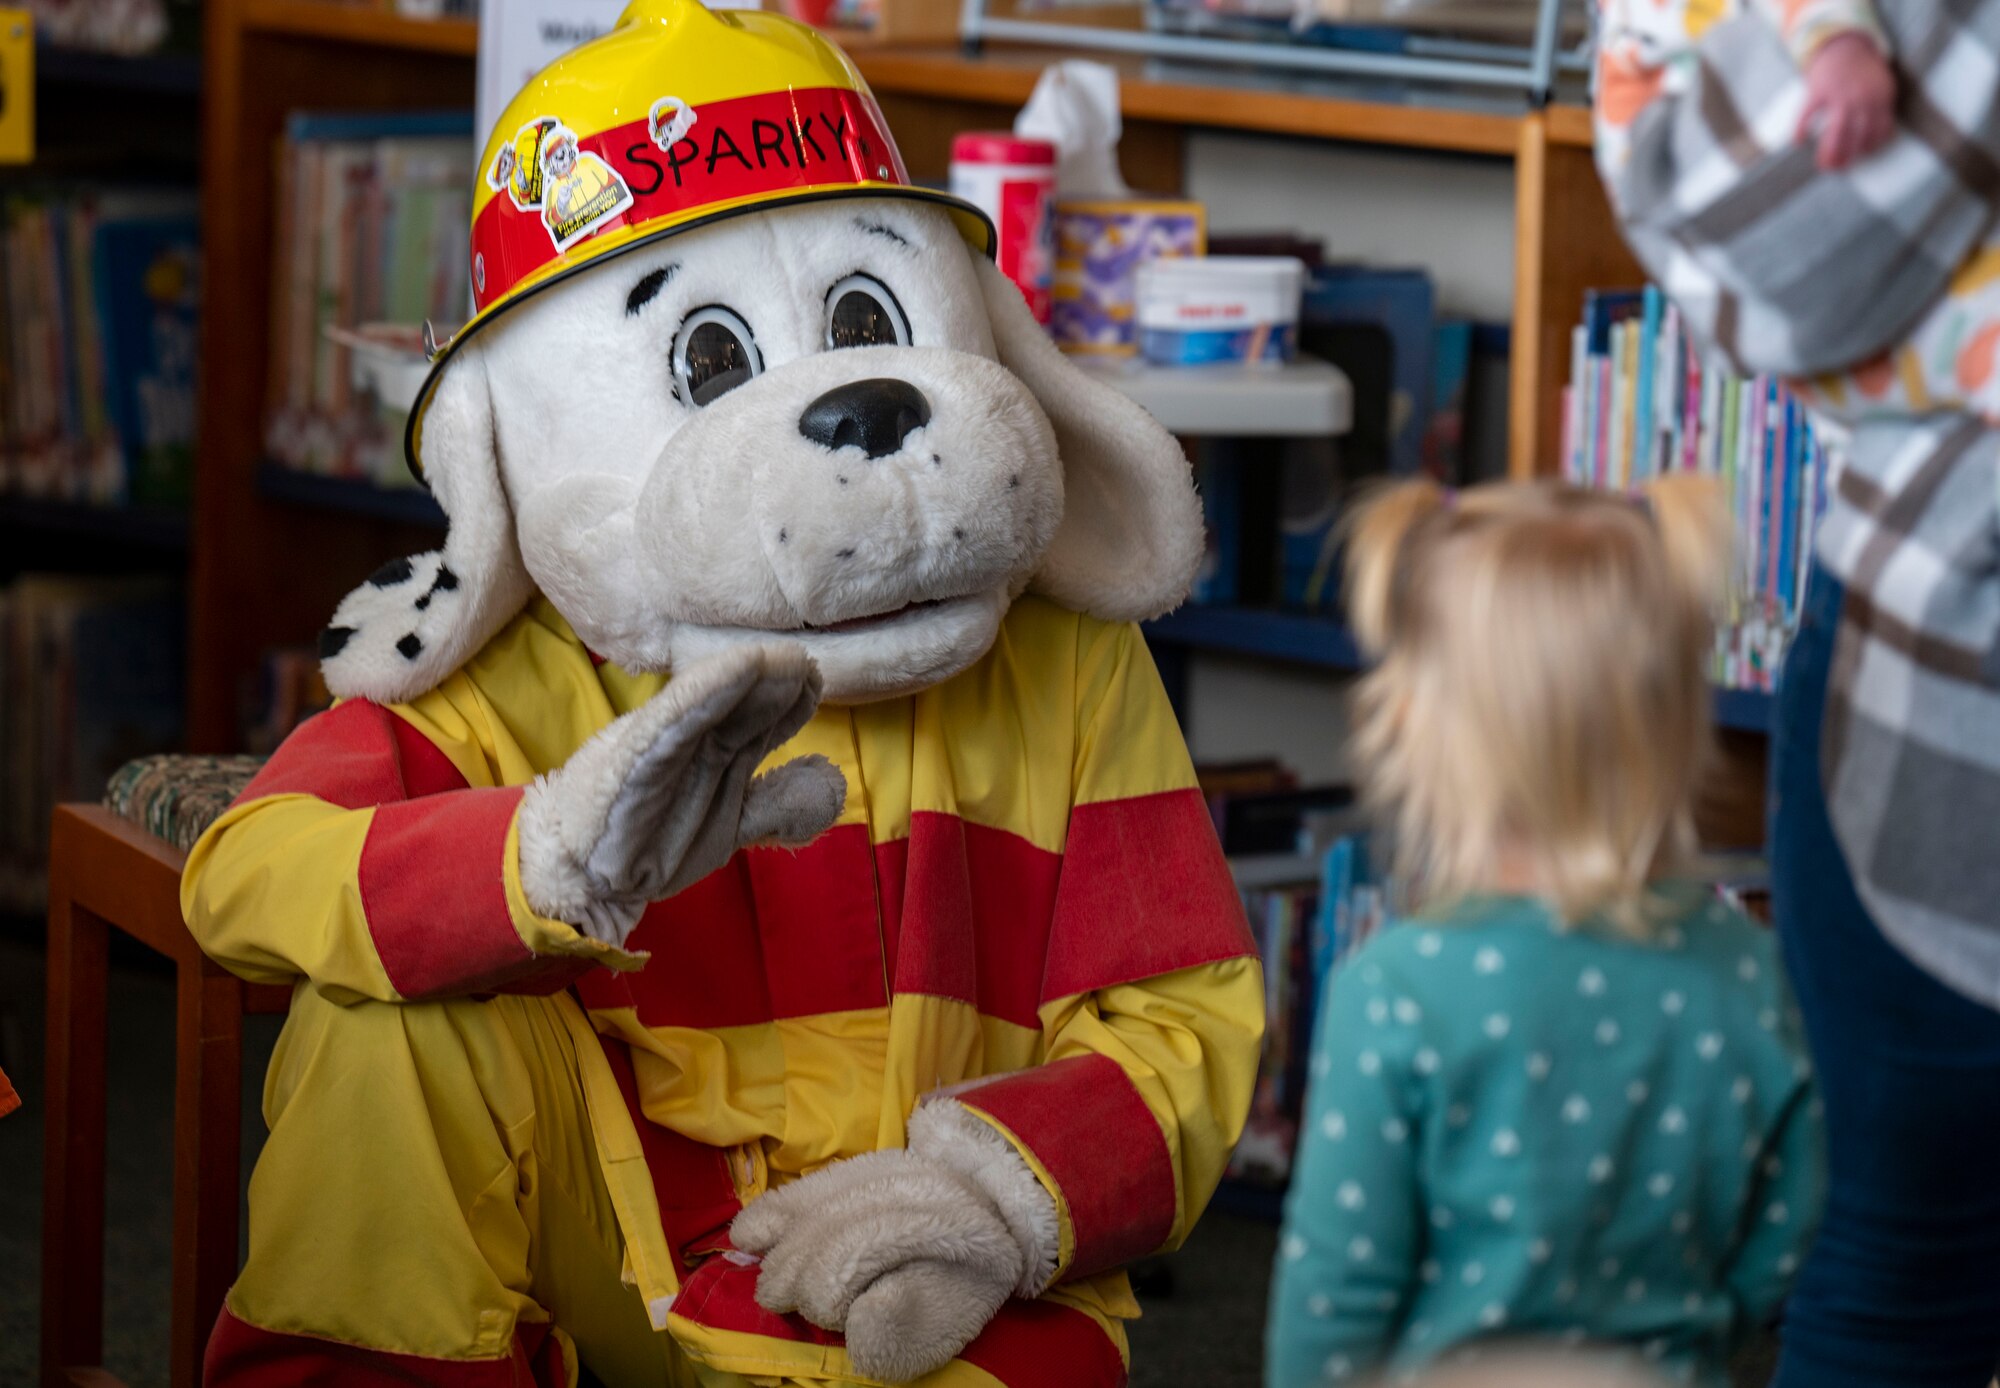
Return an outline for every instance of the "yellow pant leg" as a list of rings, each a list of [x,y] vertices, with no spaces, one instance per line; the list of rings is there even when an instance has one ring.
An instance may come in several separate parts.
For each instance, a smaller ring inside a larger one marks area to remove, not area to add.
[[[560,1012],[577,1006],[569,996],[341,1006],[301,987],[265,1082],[264,1111],[271,1134],[251,1182],[250,1253],[211,1351],[211,1384],[255,1360],[267,1375],[279,1364],[299,1380],[360,1381],[351,1355],[378,1356],[421,1381],[424,1360],[493,1362],[497,1375],[511,1362],[529,1367],[533,1381],[575,1383],[576,1354],[612,1388],[694,1382],[668,1337],[652,1330],[637,1292],[621,1284],[622,1241],[601,1175],[581,1094],[573,1037]]]

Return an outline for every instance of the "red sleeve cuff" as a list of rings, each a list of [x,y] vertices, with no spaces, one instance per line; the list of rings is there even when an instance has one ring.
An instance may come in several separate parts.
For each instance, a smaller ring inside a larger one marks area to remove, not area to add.
[[[1070,1057],[954,1093],[952,1097],[1002,1128],[1023,1149],[1051,1185],[1072,1241],[1060,1275],[1078,1278],[1111,1269],[1158,1249],[1172,1233],[1178,1204],[1175,1168],[1159,1123],[1119,1064],[1099,1054]]]
[[[530,949],[511,920],[505,884],[506,844],[523,788],[509,787],[458,791],[380,806],[375,812],[361,854],[358,874],[360,895],[375,948],[392,986],[406,1001],[495,992],[550,992],[559,990],[594,965],[590,958],[537,956]]]

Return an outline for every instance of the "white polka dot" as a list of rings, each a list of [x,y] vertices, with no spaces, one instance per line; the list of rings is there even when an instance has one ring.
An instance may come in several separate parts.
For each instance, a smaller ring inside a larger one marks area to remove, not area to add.
[[[1662,1338],[1656,1338],[1645,1343],[1642,1349],[1642,1353],[1645,1358],[1652,1361],[1656,1361],[1663,1357],[1668,1347],[1667,1341]]]
[[[1644,1299],[1647,1289],[1647,1285],[1643,1279],[1633,1278],[1625,1287],[1625,1299],[1629,1302],[1637,1302]]]
[[[1614,1169],[1613,1161],[1607,1154],[1600,1154],[1592,1158],[1587,1169],[1588,1178],[1594,1184],[1603,1184],[1611,1179]]]
[[[1616,1279],[1622,1269],[1622,1263],[1615,1257],[1607,1257],[1599,1265],[1598,1270],[1600,1277],[1607,1281]]]
[[[1498,1302],[1488,1304],[1480,1311],[1479,1322],[1483,1328],[1491,1329],[1499,1327],[1505,1323],[1507,1316],[1505,1307]]]
[[[1365,1049],[1358,1054],[1356,1063],[1359,1073],[1365,1076],[1373,1076],[1379,1074],[1382,1064],[1380,1054],[1371,1049]]]
[[[1474,955],[1473,964],[1475,971],[1483,975],[1491,975],[1500,972],[1505,966],[1505,958],[1498,949],[1489,946],[1480,948]]]
[[[1545,1238],[1537,1238],[1529,1244],[1528,1254],[1531,1264],[1542,1265],[1550,1261],[1553,1254],[1553,1246],[1551,1241]]]
[[[1548,1054],[1541,1052],[1533,1052],[1528,1055],[1525,1062],[1526,1072],[1530,1079],[1538,1082],[1547,1078],[1552,1068],[1552,1059]]]
[[[1407,1123],[1399,1117],[1390,1117],[1382,1122],[1380,1131],[1384,1141],[1393,1144],[1399,1144],[1405,1141],[1409,1131]]]
[[[1414,947],[1418,954],[1427,958],[1434,958],[1441,953],[1443,946],[1442,936],[1437,931],[1425,931],[1417,936]]]
[[[1775,1009],[1765,1008],[1759,1012],[1757,1019],[1758,1024],[1764,1031],[1775,1031],[1778,1024],[1778,1015]]]
[[[1724,1036],[1718,1032],[1705,1032],[1698,1037],[1696,1043],[1697,1054],[1705,1061],[1712,1062],[1718,1058],[1724,1049]]]
[[[1669,1135],[1677,1135],[1686,1131],[1688,1125],[1685,1112],[1678,1105],[1672,1105],[1662,1112],[1658,1126],[1661,1133]]]
[[[1351,1360],[1345,1354],[1335,1354],[1325,1361],[1322,1371],[1325,1378],[1336,1381],[1348,1378],[1352,1371]]]
[[[1407,997],[1397,998],[1393,1009],[1396,1021],[1404,1025],[1413,1025],[1421,1020],[1422,1010],[1414,1000]]]
[[[1794,1061],[1793,1072],[1795,1079],[1802,1080],[1807,1079],[1812,1074],[1812,1067],[1809,1060],[1804,1057],[1799,1057]]]
[[[1825,1105],[1823,1100],[1816,1097],[1808,1104],[1808,1115],[1815,1121],[1822,1119],[1825,1113]]]
[[[1747,1076],[1739,1076],[1734,1082],[1731,1089],[1731,1096],[1735,1103],[1742,1104],[1747,1103],[1753,1092],[1753,1085],[1751,1079]]]
[[[1737,975],[1744,983],[1753,981],[1758,977],[1759,967],[1757,961],[1751,956],[1746,954],[1739,959],[1737,966]]]
[[[1469,1108],[1462,1104],[1453,1104],[1447,1108],[1445,1117],[1448,1125],[1455,1128],[1462,1128],[1468,1124],[1471,1116]]]
[[[1516,1203],[1511,1196],[1501,1194],[1493,1197],[1489,1204],[1489,1210],[1495,1220],[1502,1223],[1510,1221],[1515,1213]]]
[[[1420,1278],[1427,1284],[1434,1285],[1442,1280],[1442,1269],[1440,1263],[1434,1259],[1427,1259],[1420,1265]]]
[[[1461,1272],[1461,1281],[1467,1286],[1476,1286],[1484,1279],[1485,1271],[1482,1264],[1476,1261],[1466,1263]]]
[[[1670,990],[1661,997],[1661,1006],[1664,1013],[1669,1016],[1679,1016],[1685,1008],[1686,1002],[1685,994],[1676,990]]]
[[[1797,1256],[1789,1252],[1780,1256],[1776,1261],[1776,1269],[1780,1275],[1788,1276],[1795,1272],[1799,1264]]]
[[[1683,1309],[1685,1314],[1692,1315],[1699,1313],[1703,1305],[1703,1297],[1697,1292],[1690,1292],[1683,1298]]]
[[[1359,1182],[1349,1180],[1341,1183],[1336,1192],[1336,1201],[1345,1209],[1351,1211],[1361,1211],[1366,1205],[1365,1193]]]
[[[1351,1261],[1358,1262],[1368,1262],[1374,1256],[1375,1248],[1371,1238],[1365,1235],[1357,1235],[1348,1243],[1347,1252]]]
[[[1579,1125],[1588,1121],[1591,1114],[1591,1106],[1582,1094],[1572,1094],[1565,1101],[1561,1110],[1561,1115],[1564,1121],[1573,1125]]]
[[[1607,1047],[1616,1044],[1621,1034],[1618,1023],[1613,1018],[1604,1018],[1598,1024],[1594,1033],[1599,1044]]]
[[[1316,1319],[1328,1319],[1334,1310],[1332,1298],[1323,1293],[1315,1293],[1307,1299],[1306,1308],[1309,1316]]]
[[[1434,1074],[1441,1068],[1441,1057],[1435,1049],[1430,1047],[1422,1047],[1413,1055],[1412,1068],[1418,1075],[1427,1076]]]
[[[1782,1175],[1783,1169],[1783,1161],[1776,1155],[1771,1155],[1763,1164],[1763,1172],[1766,1177],[1774,1179]]]
[[[1677,950],[1683,947],[1686,941],[1685,933],[1678,926],[1671,926],[1662,932],[1661,940],[1668,948]]]
[[[1430,1219],[1434,1228],[1442,1230],[1451,1228],[1455,1222],[1455,1217],[1452,1211],[1446,1206],[1441,1205],[1431,1208]]]
[[[1289,1261],[1297,1261],[1305,1257],[1308,1250],[1308,1246],[1305,1240],[1297,1234],[1288,1234],[1283,1241],[1281,1250],[1284,1258]]]
[[[1559,1282],[1554,1290],[1554,1299],[1559,1303],[1565,1303],[1575,1300],[1580,1289],[1577,1281],[1572,1277],[1566,1277]],[[1578,1331],[1578,1341],[1582,1334]]]
[[[1407,1332],[1412,1342],[1420,1343],[1429,1337],[1431,1329],[1427,1321],[1420,1320],[1410,1322]]]
[[[1756,1158],[1762,1150],[1762,1141],[1755,1133],[1746,1138],[1741,1149],[1741,1155],[1746,1160],[1751,1160]]]
[[[1343,1113],[1338,1110],[1329,1110],[1321,1117],[1320,1130],[1327,1139],[1333,1141],[1343,1141],[1347,1134],[1347,1124]]]
[[[1589,997],[1601,996],[1606,990],[1607,980],[1601,969],[1593,966],[1584,968],[1578,979],[1578,992],[1584,996]]]
[[[1323,1052],[1315,1054],[1312,1058],[1310,1068],[1313,1077],[1322,1077],[1331,1071],[1331,1061],[1329,1056]]]
[[[1486,1017],[1483,1025],[1485,1033],[1490,1039],[1498,1040],[1504,1038],[1511,1029],[1511,1022],[1508,1016],[1502,1013],[1493,1013]]]
[[[1649,1179],[1647,1185],[1648,1192],[1656,1198],[1664,1198],[1671,1193],[1675,1183],[1674,1178],[1669,1172],[1656,1172]]]
[[[1389,1004],[1384,998],[1374,997],[1369,999],[1365,1006],[1365,1013],[1368,1020],[1375,1025],[1385,1025],[1389,1019],[1390,1013]]]
[[[1511,1129],[1502,1129],[1495,1133],[1490,1143],[1490,1149],[1496,1157],[1511,1157],[1517,1155],[1521,1149],[1521,1143],[1518,1135]]]
[[[1693,1217],[1690,1211],[1682,1210],[1677,1212],[1671,1217],[1670,1226],[1673,1232],[1680,1235],[1686,1235],[1693,1226]]]
[[[1787,1223],[1789,1216],[1789,1210],[1787,1204],[1782,1201],[1775,1201],[1767,1208],[1766,1217],[1771,1224],[1777,1225]]]
[[[1644,1103],[1650,1093],[1650,1088],[1646,1081],[1636,1079],[1628,1083],[1625,1091],[1628,1101],[1634,1105]]]

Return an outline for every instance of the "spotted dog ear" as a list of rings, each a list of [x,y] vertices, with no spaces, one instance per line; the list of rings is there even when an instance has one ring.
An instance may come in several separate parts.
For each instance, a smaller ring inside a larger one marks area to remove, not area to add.
[[[534,592],[516,543],[513,514],[500,481],[491,401],[484,361],[474,345],[454,360],[437,387],[424,418],[422,435],[425,475],[449,522],[443,549],[388,563],[341,602],[319,641],[322,666],[329,690],[337,697],[401,703],[434,689],[514,616]]]

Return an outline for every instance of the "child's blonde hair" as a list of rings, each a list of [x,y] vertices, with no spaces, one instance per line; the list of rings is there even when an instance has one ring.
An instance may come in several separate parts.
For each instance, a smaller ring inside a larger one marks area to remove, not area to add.
[[[1691,802],[1712,741],[1707,673],[1714,604],[1725,569],[1728,540],[1719,493],[1707,479],[1682,474],[1653,483],[1640,501],[1553,484],[1480,486],[1454,495],[1423,481],[1391,485],[1360,508],[1348,534],[1349,615],[1365,649],[1381,658],[1357,691],[1356,743],[1371,798],[1392,815],[1406,870],[1423,894],[1448,899],[1491,885],[1504,858],[1526,864],[1567,923],[1602,914],[1633,931],[1643,930],[1648,883],[1682,863],[1693,848]]]

